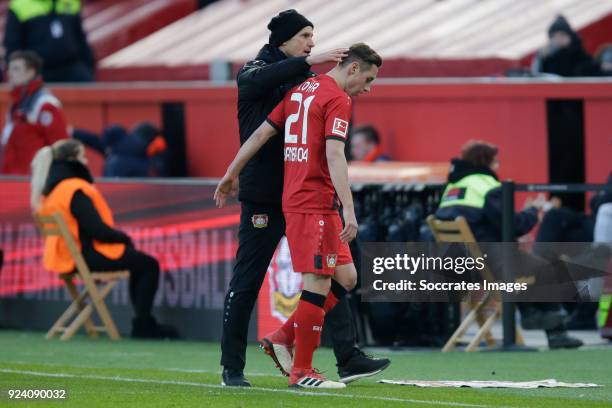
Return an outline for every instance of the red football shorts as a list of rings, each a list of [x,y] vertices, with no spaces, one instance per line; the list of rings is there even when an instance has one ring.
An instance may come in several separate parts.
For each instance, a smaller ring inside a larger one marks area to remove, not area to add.
[[[284,213],[286,222],[286,232],[294,271],[304,273],[313,273],[321,275],[334,275],[336,266],[344,265],[353,263],[352,258],[348,244],[340,241],[339,234],[344,229],[339,214],[318,214]]]

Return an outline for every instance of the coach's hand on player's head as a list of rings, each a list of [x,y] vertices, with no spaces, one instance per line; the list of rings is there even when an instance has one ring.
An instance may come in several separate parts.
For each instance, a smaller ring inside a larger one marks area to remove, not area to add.
[[[333,62],[337,63],[341,61],[345,57],[348,55],[348,48],[338,48],[323,53],[319,53],[311,55],[306,57],[306,61],[310,66],[314,65]]]
[[[220,181],[215,191],[214,195],[214,199],[218,208],[222,208],[225,204],[229,195],[233,196],[234,198],[237,194],[239,186],[239,181],[238,177],[231,177],[226,174]]]
[[[354,210],[354,208],[344,206],[342,212],[343,210],[343,217],[345,225],[344,228],[339,235],[340,240],[347,243],[351,241],[355,238],[357,234],[358,226]]]

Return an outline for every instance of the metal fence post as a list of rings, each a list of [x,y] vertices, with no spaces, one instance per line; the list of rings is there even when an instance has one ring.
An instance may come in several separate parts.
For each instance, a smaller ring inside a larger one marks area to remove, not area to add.
[[[514,228],[514,201],[515,185],[513,181],[509,180],[502,183],[502,240],[504,243],[509,242],[513,242],[516,240]],[[513,303],[504,301],[502,310],[503,324],[503,348],[511,348],[515,345],[516,333],[515,308]],[[510,254],[507,247],[503,249],[503,276],[505,282],[514,282],[514,272],[510,266],[511,264],[507,258]]]

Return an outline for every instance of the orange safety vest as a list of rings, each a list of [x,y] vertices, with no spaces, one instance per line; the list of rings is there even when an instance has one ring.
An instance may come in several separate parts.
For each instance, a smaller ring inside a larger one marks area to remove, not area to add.
[[[77,244],[79,251],[82,249],[79,237],[78,223],[70,210],[70,204],[75,193],[80,190],[91,199],[102,220],[109,226],[114,227],[114,223],[112,213],[107,203],[95,186],[80,178],[70,178],[62,181],[53,189],[49,195],[43,198],[40,213],[44,215],[51,215],[59,211],[63,216],[73,237]],[[46,269],[59,273],[65,273],[73,271],[75,267],[75,263],[64,240],[59,236],[49,236],[45,239],[43,259],[43,264]],[[93,245],[96,251],[110,259],[119,259],[125,251],[125,244],[119,243],[106,243],[94,240]]]

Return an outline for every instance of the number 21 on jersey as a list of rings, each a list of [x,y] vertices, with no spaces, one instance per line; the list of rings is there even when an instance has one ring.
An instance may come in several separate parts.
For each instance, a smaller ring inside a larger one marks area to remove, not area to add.
[[[316,95],[312,95],[303,100],[303,96],[302,93],[296,92],[291,95],[291,101],[295,101],[298,102],[298,111],[288,116],[285,123],[285,143],[298,143],[298,134],[291,134],[291,127],[294,123],[298,122],[301,114],[302,114],[301,144],[305,145],[307,144],[308,114],[309,108]]]

